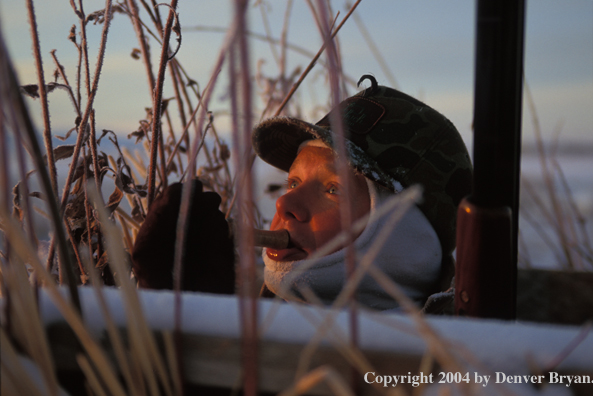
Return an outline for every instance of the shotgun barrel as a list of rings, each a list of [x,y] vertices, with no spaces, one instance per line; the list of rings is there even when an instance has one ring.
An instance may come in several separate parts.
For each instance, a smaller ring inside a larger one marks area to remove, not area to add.
[[[457,314],[484,318],[515,319],[516,313],[517,248],[521,138],[521,126],[525,0],[479,0],[477,4],[474,99],[474,170],[472,194],[464,199],[459,206],[457,222],[457,257],[455,281],[455,309]]]

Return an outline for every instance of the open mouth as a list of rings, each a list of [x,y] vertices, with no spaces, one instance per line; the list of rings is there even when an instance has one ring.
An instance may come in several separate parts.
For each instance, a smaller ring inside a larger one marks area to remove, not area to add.
[[[300,244],[291,237],[289,241],[288,246],[284,249],[277,249],[267,248],[266,251],[267,256],[272,260],[277,261],[290,261],[301,260],[307,257],[308,253],[300,246]]]
[[[275,261],[293,261],[305,259],[309,255],[304,250],[297,248],[289,248],[281,250],[267,249],[266,253],[269,258]]]

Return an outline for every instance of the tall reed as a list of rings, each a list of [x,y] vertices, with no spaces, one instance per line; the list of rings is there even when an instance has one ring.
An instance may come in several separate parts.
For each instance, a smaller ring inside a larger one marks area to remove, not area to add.
[[[524,196],[520,214],[523,221],[530,225],[546,245],[555,258],[557,268],[573,271],[593,271],[593,244],[586,218],[577,204],[558,158],[557,151],[561,129],[557,130],[554,134],[555,138],[550,142],[545,143],[534,99],[528,84],[525,82],[525,96],[528,110],[532,120],[536,151],[540,166],[544,195],[536,187],[531,179],[523,176],[521,185]],[[526,267],[537,265],[529,260],[529,249],[524,245],[521,263]]]

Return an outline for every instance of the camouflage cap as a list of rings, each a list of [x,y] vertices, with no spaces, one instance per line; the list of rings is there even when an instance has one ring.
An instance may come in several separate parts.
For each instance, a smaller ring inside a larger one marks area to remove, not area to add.
[[[449,120],[427,105],[397,90],[378,85],[373,77],[364,75],[361,79],[370,78],[372,86],[345,100],[315,125],[291,117],[275,117],[264,121],[255,127],[252,136],[252,142],[256,153],[264,161],[287,172],[296,157],[299,145],[304,141],[319,138],[332,148],[335,137],[331,130],[330,119],[333,112],[338,111],[342,113],[350,165],[370,179],[395,192],[418,183],[424,188],[423,201],[419,206],[432,225],[440,239],[444,257],[452,252],[455,247],[455,238],[457,206],[462,198],[471,192],[472,165],[465,145],[459,133]]]

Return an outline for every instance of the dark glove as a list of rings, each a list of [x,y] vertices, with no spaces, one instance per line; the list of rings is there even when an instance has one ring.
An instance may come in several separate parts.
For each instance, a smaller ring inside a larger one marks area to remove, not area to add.
[[[235,290],[234,246],[229,234],[229,228],[224,215],[218,208],[222,199],[216,192],[204,192],[201,181],[194,180],[194,190],[189,212],[189,226],[186,244],[185,259],[183,265],[182,290],[227,294],[233,294]],[[133,269],[140,287],[155,289],[173,289],[173,272],[176,229],[181,200],[182,183],[175,183],[167,188],[153,203],[137,235],[132,254]]]

